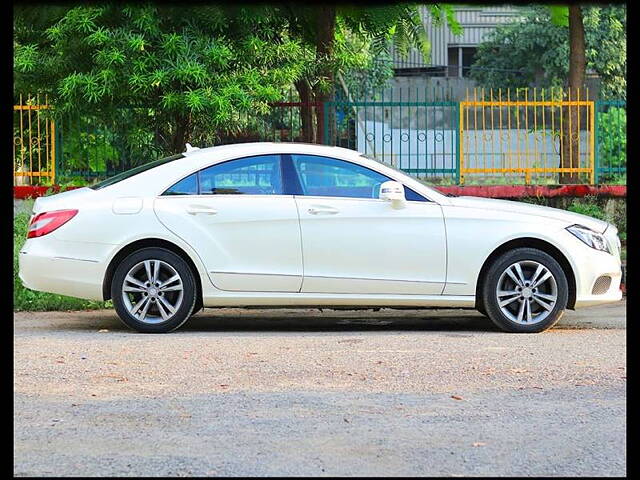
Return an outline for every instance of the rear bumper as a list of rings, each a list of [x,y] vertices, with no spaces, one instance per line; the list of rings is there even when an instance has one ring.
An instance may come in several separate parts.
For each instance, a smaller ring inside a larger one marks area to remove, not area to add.
[[[102,281],[107,266],[99,259],[86,255],[87,251],[79,253],[77,248],[75,253],[47,247],[48,242],[28,241],[20,252],[19,257],[19,278],[27,288],[38,291],[52,293],[93,300],[103,300]]]

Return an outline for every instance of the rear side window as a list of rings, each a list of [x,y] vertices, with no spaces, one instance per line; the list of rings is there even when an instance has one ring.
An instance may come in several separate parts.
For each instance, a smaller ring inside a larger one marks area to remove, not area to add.
[[[283,194],[282,182],[279,155],[264,155],[237,159],[212,166],[199,172],[199,190],[201,195],[212,194],[249,194],[256,195]]]
[[[175,184],[164,192],[164,195],[198,195],[198,176],[196,172]]]
[[[123,172],[93,185],[88,188],[98,190],[117,183],[131,177],[156,167],[185,157],[182,153],[176,155],[156,160]]]

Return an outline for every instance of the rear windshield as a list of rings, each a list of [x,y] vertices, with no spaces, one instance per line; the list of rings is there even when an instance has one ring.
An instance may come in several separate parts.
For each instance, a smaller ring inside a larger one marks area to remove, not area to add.
[[[98,190],[114,184],[148,170],[156,167],[185,157],[183,154],[178,154],[172,156],[156,160],[131,169],[99,182],[89,187],[90,189]]]

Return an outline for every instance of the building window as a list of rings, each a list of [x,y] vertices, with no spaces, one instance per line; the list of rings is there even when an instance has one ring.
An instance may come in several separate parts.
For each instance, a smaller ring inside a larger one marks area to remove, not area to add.
[[[475,59],[476,49],[475,47],[470,47],[450,46],[448,49],[448,77],[469,77],[470,69]]]

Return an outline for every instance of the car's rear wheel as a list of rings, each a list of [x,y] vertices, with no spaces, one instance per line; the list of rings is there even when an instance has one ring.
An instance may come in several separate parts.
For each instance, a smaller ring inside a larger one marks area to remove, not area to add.
[[[487,271],[482,294],[482,303],[490,319],[502,330],[519,333],[533,333],[540,332],[552,327],[562,317],[568,301],[568,284],[566,276],[561,266],[552,256],[543,251],[531,248],[517,248],[503,254],[495,260]]]
[[[170,251],[162,248],[144,248],[129,255],[116,267],[111,287],[111,296],[116,311],[123,322],[134,330],[146,333],[165,333],[177,329],[192,315],[196,301],[197,290],[193,272],[188,265],[181,257]]]

